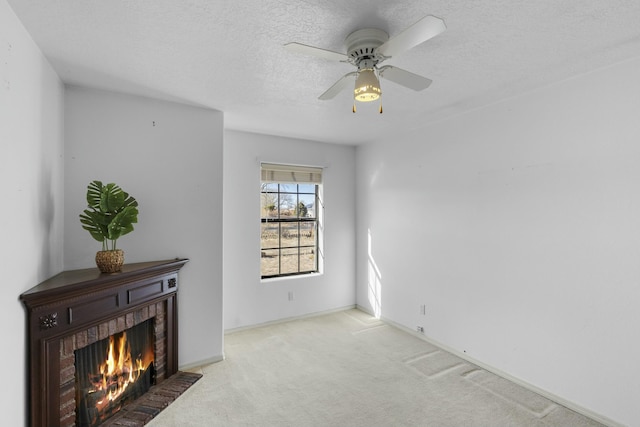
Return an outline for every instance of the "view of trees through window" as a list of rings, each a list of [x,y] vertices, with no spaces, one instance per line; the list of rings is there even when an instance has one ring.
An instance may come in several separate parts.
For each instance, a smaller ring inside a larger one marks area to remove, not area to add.
[[[263,278],[318,272],[317,254],[318,244],[317,233],[318,229],[317,218],[317,184],[295,184],[268,182],[262,182],[261,187],[261,274]]]

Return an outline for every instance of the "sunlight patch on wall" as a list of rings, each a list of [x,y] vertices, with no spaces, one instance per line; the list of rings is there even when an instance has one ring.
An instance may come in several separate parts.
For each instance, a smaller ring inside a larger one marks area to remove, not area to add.
[[[372,242],[371,231],[369,228],[368,233],[368,299],[376,319],[381,317],[381,274],[376,264],[372,254]]]

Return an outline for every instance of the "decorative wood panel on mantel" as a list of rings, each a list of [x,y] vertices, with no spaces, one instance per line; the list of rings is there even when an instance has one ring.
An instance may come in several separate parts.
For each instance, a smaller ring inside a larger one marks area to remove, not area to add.
[[[20,298],[27,309],[29,385],[30,392],[29,425],[53,427],[60,425],[60,339],[73,334],[155,302],[166,302],[166,379],[178,371],[177,295],[178,285],[177,274],[189,259],[176,259],[123,265],[122,272],[110,274],[100,273],[97,268],[65,271],[43,282],[22,294]]]

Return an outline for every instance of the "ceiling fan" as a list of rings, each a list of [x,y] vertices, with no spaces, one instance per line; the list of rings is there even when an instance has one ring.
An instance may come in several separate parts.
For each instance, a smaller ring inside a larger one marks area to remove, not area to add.
[[[372,28],[366,28],[357,30],[348,35],[345,39],[346,54],[294,42],[283,45],[287,50],[333,61],[347,62],[355,66],[358,70],[346,74],[327,90],[319,96],[319,100],[330,100],[355,81],[353,113],[356,112],[355,101],[368,102],[380,99],[382,93],[378,77],[386,79],[405,87],[418,91],[425,89],[432,83],[430,79],[390,65],[378,66],[384,61],[396,55],[412,48],[442,33],[446,28],[443,20],[431,15],[427,15],[414,24],[392,38],[383,30]],[[380,113],[382,113],[382,105],[380,105]]]

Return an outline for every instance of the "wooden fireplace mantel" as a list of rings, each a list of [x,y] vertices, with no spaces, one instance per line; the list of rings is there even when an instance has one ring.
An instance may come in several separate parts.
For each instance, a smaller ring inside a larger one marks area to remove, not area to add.
[[[166,304],[166,379],[178,371],[177,312],[178,271],[187,263],[188,259],[169,260],[128,264],[124,265],[121,272],[110,274],[100,273],[97,268],[64,271],[23,293],[20,298],[27,310],[29,397],[30,401],[29,416],[29,425],[53,427],[60,424],[60,360],[61,340],[88,328],[93,328],[110,320],[131,314],[143,307],[156,303]]]

